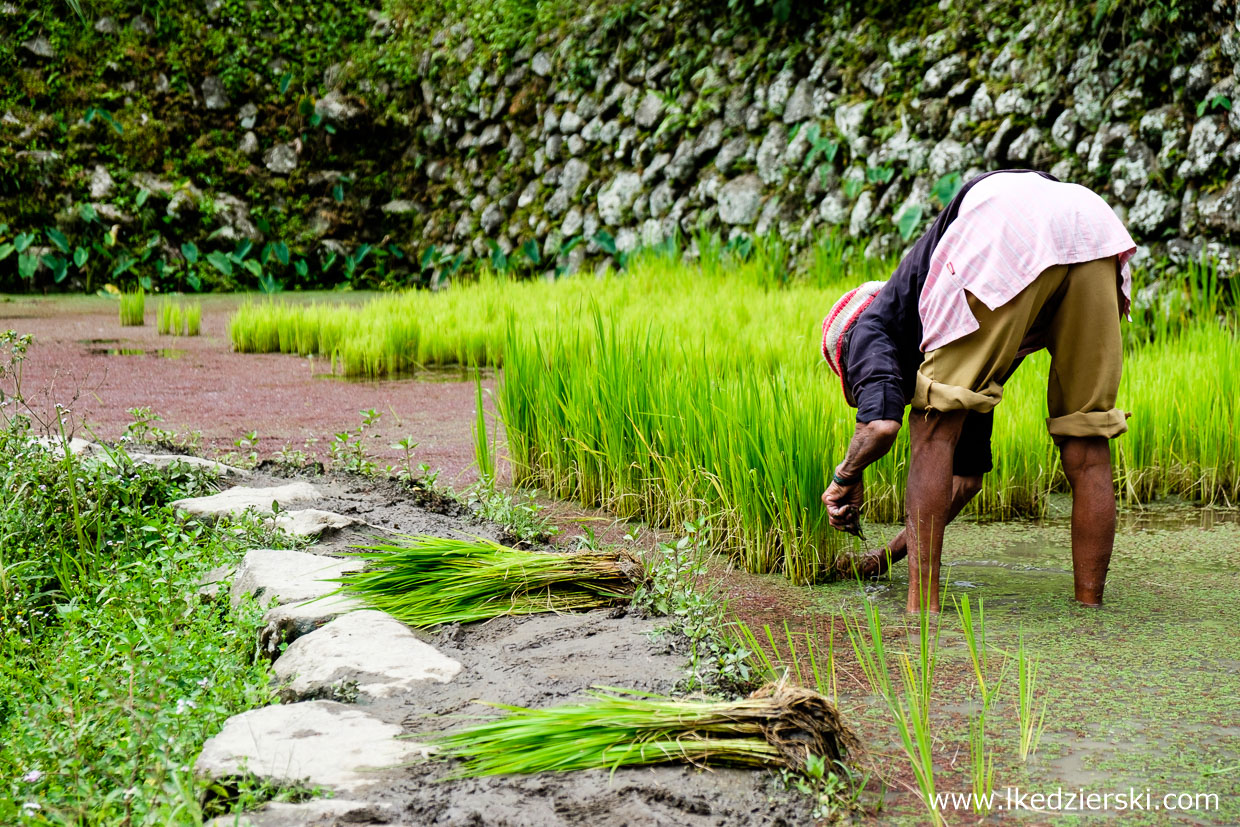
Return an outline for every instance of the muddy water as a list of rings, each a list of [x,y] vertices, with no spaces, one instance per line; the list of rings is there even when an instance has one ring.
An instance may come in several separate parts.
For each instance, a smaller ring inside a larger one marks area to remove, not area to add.
[[[1011,669],[990,717],[987,746],[995,762],[995,787],[1002,793],[1010,786],[1036,791],[1148,792],[1156,809],[1165,793],[1217,794],[1218,800],[1180,812],[1129,810],[1124,821],[1157,824],[1170,820],[1210,824],[1240,824],[1240,543],[1240,512],[1172,505],[1122,514],[1103,609],[1091,611],[1072,602],[1070,526],[1063,515],[1038,524],[966,524],[949,528],[944,551],[945,598],[935,699],[940,745],[935,749],[940,790],[969,790],[967,725],[977,706],[977,692],[952,596],[968,595],[974,606],[984,600],[992,666],[1015,651],[1019,635],[1040,665],[1036,692],[1047,704],[1045,733],[1038,751],[1024,764],[1017,755],[1016,673]],[[853,582],[804,591],[816,612],[856,617],[863,599],[878,604],[895,650],[905,649],[907,567],[901,562],[888,580],[862,586]],[[868,697],[843,698],[856,717],[876,723],[871,736],[881,739],[885,713]],[[907,762],[893,740],[894,766]],[[1019,819],[1043,822],[1047,816],[1023,812]],[[875,534],[892,535],[895,529],[876,527]]]

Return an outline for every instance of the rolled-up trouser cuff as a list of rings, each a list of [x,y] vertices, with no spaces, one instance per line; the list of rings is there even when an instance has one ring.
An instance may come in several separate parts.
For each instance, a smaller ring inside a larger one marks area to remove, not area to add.
[[[963,410],[984,413],[990,412],[1000,402],[1002,395],[1002,386],[992,381],[984,390],[979,392],[959,386],[933,381],[919,370],[916,376],[915,392],[911,404],[912,408],[919,410],[930,410],[946,412]]]
[[[1107,411],[1077,412],[1058,417],[1047,418],[1047,429],[1056,442],[1069,437],[1104,437],[1110,439],[1127,432],[1127,414],[1118,408]]]

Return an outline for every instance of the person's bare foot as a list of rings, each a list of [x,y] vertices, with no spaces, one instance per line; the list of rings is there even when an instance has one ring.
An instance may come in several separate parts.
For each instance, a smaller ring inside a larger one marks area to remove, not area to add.
[[[886,548],[869,549],[859,554],[842,554],[837,560],[835,566],[837,576],[842,579],[851,579],[872,580],[880,578],[888,572],[891,557]]]

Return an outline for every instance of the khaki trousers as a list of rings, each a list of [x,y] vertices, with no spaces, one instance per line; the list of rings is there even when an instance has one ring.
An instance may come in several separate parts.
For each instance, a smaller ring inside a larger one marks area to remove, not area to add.
[[[1046,346],[1052,358],[1047,387],[1048,430],[1057,443],[1064,437],[1115,437],[1127,431],[1126,414],[1115,407],[1122,366],[1120,322],[1121,304],[1117,261],[1116,257],[1048,268],[1010,302],[992,311],[970,294],[966,294],[980,329],[927,353],[918,372],[912,407],[917,410],[990,412],[1002,399],[1002,385],[1024,354]]]

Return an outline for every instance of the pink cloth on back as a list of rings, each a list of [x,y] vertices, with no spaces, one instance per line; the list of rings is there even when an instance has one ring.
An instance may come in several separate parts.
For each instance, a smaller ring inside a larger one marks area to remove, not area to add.
[[[1127,313],[1131,290],[1131,274],[1127,263],[1137,246],[1105,200],[1084,186],[1052,181],[1033,173],[999,173],[978,182],[965,195],[957,218],[951,223],[935,248],[918,306],[923,326],[922,352],[929,352],[977,330],[979,325],[968,305],[966,290],[992,310],[1009,302],[1049,267],[1118,256],[1122,274],[1123,312]]]

